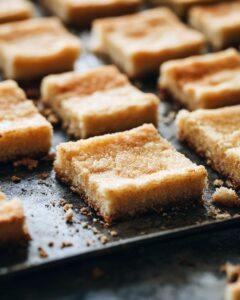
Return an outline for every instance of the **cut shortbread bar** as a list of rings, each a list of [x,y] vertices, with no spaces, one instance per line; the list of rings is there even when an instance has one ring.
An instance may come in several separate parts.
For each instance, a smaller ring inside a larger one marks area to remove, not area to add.
[[[125,132],[106,135],[76,142],[65,143],[58,146],[54,167],[57,177],[62,181],[70,185],[77,193],[85,195],[86,202],[92,207],[103,217],[105,221],[110,222],[117,219],[124,218],[148,211],[161,209],[165,206],[172,207],[179,204],[188,205],[190,201],[200,199],[206,183],[207,172],[203,166],[197,166],[183,155],[179,153],[164,139],[160,137],[154,126],[149,124]]]
[[[82,1],[74,0],[41,0],[45,7],[55,14],[65,22],[68,23],[73,23],[82,26],[86,26],[90,25],[93,20],[99,18],[103,18],[103,17],[120,15],[135,12],[139,7],[141,3],[141,0],[90,0],[80,0]]]
[[[159,82],[160,89],[165,90],[184,106],[190,110],[194,110],[198,108],[217,108],[219,107],[240,104],[240,53],[233,49],[229,49],[218,53],[195,56],[189,58],[170,61],[163,64],[160,70],[161,74]]]
[[[92,35],[92,43],[94,51],[107,55],[127,73],[131,77],[138,77],[158,70],[159,65],[165,61],[176,58],[186,57],[190,55],[201,53],[205,46],[205,40],[202,34],[191,29],[179,21],[179,20],[168,8],[156,8],[139,13],[127,16],[111,18],[107,18],[94,21]]]
[[[215,49],[221,49],[225,47],[232,46],[239,46],[240,42],[240,1],[225,1],[227,2],[215,4],[207,6],[197,6],[192,8],[189,13],[189,21],[192,26],[204,33],[206,37],[213,47]]]
[[[43,76],[52,73],[67,71],[72,69],[75,61],[79,55],[80,47],[79,39],[68,32],[56,18],[38,18],[34,19],[21,21],[0,25],[0,65],[6,78],[9,78],[25,80]]]
[[[155,5],[163,5],[168,7],[177,13],[180,17],[186,16],[187,13],[190,8],[196,5],[200,5],[198,4],[205,5],[207,4],[219,2],[221,0],[150,0],[151,3]]]
[[[39,114],[37,109],[31,101],[26,99],[24,92],[20,89],[14,81],[9,80],[0,83],[0,162],[17,159],[23,157],[33,157],[46,154],[51,146],[52,130],[51,124],[47,122],[45,118]]]
[[[218,187],[212,196],[212,199],[214,203],[230,207],[239,207],[240,205],[240,200],[235,190],[234,190],[230,188],[222,187],[219,188]]]
[[[21,20],[31,18],[33,15],[33,5],[27,0],[1,0],[0,3],[0,23],[4,23]]]
[[[63,121],[63,125],[67,128],[68,133],[78,138],[84,138],[96,135],[120,131],[133,128],[146,123],[158,124],[158,108],[159,100],[155,95],[143,93],[130,84],[126,76],[122,74],[113,66],[104,66],[82,73],[71,72],[59,75],[52,75],[48,76],[43,80],[42,87],[42,99],[45,104],[52,107],[54,111],[58,114]]]
[[[180,140],[185,141],[201,155],[205,157],[215,170],[230,178],[236,188],[240,188],[240,105],[230,107],[222,108],[211,110],[200,110],[190,113],[184,110],[179,113],[177,117],[178,136]]]
[[[30,238],[27,227],[22,202],[17,198],[10,201],[6,201],[6,196],[1,192],[0,192],[4,197],[0,203],[0,245],[2,244],[22,241],[27,240]]]

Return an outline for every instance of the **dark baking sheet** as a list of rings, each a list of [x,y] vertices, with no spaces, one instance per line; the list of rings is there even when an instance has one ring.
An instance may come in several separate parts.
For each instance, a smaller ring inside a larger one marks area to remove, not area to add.
[[[191,234],[205,230],[215,230],[222,227],[236,224],[239,220],[238,211],[222,212],[223,214],[216,218],[209,217],[209,208],[210,198],[214,188],[211,182],[221,177],[207,166],[209,174],[209,187],[204,196],[204,204],[195,206],[185,211],[178,211],[164,212],[160,214],[147,214],[138,218],[116,224],[110,228],[106,227],[93,211],[87,216],[80,213],[80,209],[86,206],[77,194],[72,193],[69,188],[58,182],[55,178],[51,162],[39,161],[39,165],[33,172],[23,168],[15,168],[10,164],[0,166],[0,185],[2,189],[10,198],[16,196],[20,197],[24,203],[29,229],[33,240],[26,246],[0,250],[0,277],[47,266],[56,263],[63,263],[70,260],[83,258],[87,256],[100,254],[134,244],[175,237],[185,234]],[[171,117],[179,108],[170,101],[161,102],[160,133],[172,143],[181,152],[198,164],[205,164],[204,161],[182,144],[176,140],[174,123]],[[83,71],[105,63],[86,50],[76,64],[76,70]],[[65,199],[67,203],[73,204],[74,210],[74,222],[70,224],[65,223],[65,213],[63,207],[58,203],[61,198]],[[156,77],[133,82],[144,91],[156,92]],[[57,144],[70,140],[60,127],[54,129],[53,152]],[[38,84],[34,83],[29,85],[22,85],[30,96],[37,96],[36,88]],[[71,28],[74,33],[79,35],[88,47],[89,41],[89,31],[79,33]],[[21,177],[21,183],[13,183],[11,178],[14,175]],[[39,256],[39,246],[48,254],[45,258]],[[108,244],[103,244],[99,239],[103,234],[108,240]],[[45,179],[40,179],[42,172],[49,172],[49,177]],[[114,229],[119,235],[114,237],[110,234]],[[72,245],[63,248],[63,243]],[[54,243],[50,248],[49,244]]]

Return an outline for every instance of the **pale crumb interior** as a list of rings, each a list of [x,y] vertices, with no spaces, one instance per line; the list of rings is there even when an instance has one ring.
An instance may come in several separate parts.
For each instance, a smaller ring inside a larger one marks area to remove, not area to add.
[[[58,147],[55,168],[56,173],[59,178],[69,184],[79,193],[84,193],[86,197],[86,201],[99,212],[102,217],[106,220],[110,220],[127,216],[163,207],[164,206],[179,203],[189,204],[190,200],[200,199],[206,182],[206,170],[202,167],[198,167],[180,153],[176,152],[172,146],[165,140],[160,137],[156,129],[151,125],[144,125],[135,129],[121,133],[98,137],[74,143],[69,143],[63,144]]]

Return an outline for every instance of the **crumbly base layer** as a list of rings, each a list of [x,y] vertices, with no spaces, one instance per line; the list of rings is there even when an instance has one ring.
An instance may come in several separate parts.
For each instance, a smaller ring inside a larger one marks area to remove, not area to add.
[[[104,219],[104,221],[110,224],[114,222],[114,221],[127,219],[149,212],[161,212],[166,210],[181,209],[187,208],[197,203],[201,203],[202,199],[202,194],[205,183],[205,179],[196,181],[194,182],[190,180],[185,182],[185,187],[181,182],[172,187],[179,191],[179,195],[171,197],[171,192],[168,190],[166,190],[166,194],[170,196],[165,198],[169,201],[162,201],[158,197],[153,199],[147,199],[144,204],[139,201],[139,205],[134,207],[128,206],[127,207],[126,203],[124,208],[114,210],[110,213],[104,214],[100,203],[92,198],[85,190],[83,186],[78,182],[78,185],[74,185],[71,176],[69,170],[65,171],[60,170],[55,164],[54,170],[55,168],[56,177],[62,182],[70,186],[71,190],[79,194],[85,202],[87,204],[94,209],[96,213]],[[191,190],[189,187],[193,182]]]

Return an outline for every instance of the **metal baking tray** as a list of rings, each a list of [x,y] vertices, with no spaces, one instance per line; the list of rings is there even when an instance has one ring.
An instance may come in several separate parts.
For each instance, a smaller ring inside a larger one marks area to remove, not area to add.
[[[12,164],[0,165],[0,186],[9,198],[16,196],[23,200],[27,217],[28,224],[32,239],[27,246],[11,248],[4,248],[0,250],[0,278],[44,267],[58,263],[65,263],[70,260],[84,258],[88,256],[94,256],[138,244],[180,236],[186,234],[192,234],[199,232],[213,230],[228,226],[233,226],[240,221],[237,211],[231,210],[229,215],[216,218],[209,217],[208,206],[214,187],[212,183],[219,175],[206,165],[202,159],[195,154],[185,145],[177,141],[175,134],[175,126],[171,117],[179,108],[172,101],[163,101],[160,106],[160,123],[159,132],[181,152],[198,164],[202,164],[206,166],[209,173],[209,186],[204,195],[204,205],[199,204],[187,210],[166,212],[159,214],[153,213],[115,224],[110,228],[106,227],[101,220],[92,211],[87,215],[80,214],[80,209],[86,206],[79,196],[75,194],[66,186],[57,181],[52,170],[52,162],[40,161],[38,167],[32,171],[22,168],[14,168]],[[76,65],[76,70],[81,71],[87,70],[106,63],[92,54],[87,50],[89,43],[89,31],[79,33],[75,29],[69,28],[84,41],[86,48]],[[58,201],[62,198],[74,206],[74,222],[70,224],[65,223],[65,213],[63,208]],[[134,83],[144,91],[157,92],[156,85],[156,76]],[[53,152],[57,144],[70,140],[60,127],[54,129]],[[33,83],[27,86],[22,85],[30,97],[37,96],[39,83]],[[14,184],[10,178],[14,175],[21,177],[21,182]],[[47,257],[40,257],[39,252],[39,246],[46,252]],[[108,241],[105,245],[99,238],[104,234]],[[49,177],[45,179],[40,178],[43,172],[49,172]]]

